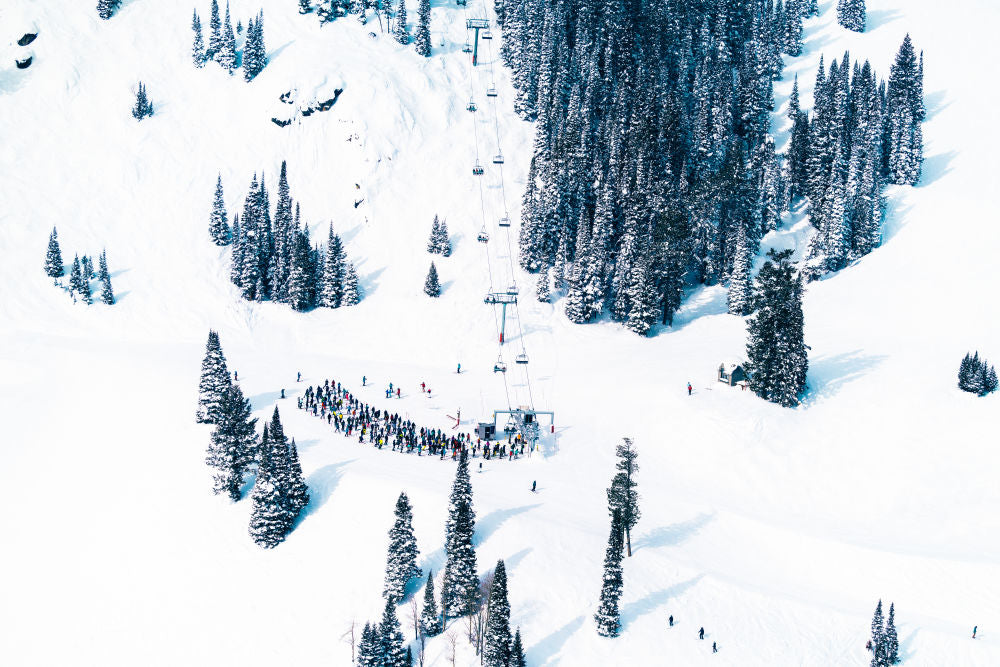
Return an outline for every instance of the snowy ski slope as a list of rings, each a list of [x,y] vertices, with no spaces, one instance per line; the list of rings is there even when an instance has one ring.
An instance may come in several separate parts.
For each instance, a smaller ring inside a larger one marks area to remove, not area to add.
[[[321,28],[291,0],[231,0],[234,22],[264,10],[269,65],[254,82],[190,64],[191,3],[128,0],[111,21],[99,21],[91,3],[7,1],[40,28],[29,70],[0,62],[0,407],[2,417],[0,662],[12,665],[349,665],[351,648],[340,638],[349,623],[378,618],[387,532],[399,490],[411,496],[423,569],[443,570],[444,517],[454,464],[360,447],[293,408],[306,383],[334,377],[379,407],[389,380],[404,389],[391,409],[443,429],[460,407],[465,428],[508,402],[492,367],[497,355],[493,315],[481,301],[489,285],[480,243],[481,205],[472,171],[474,121],[486,156],[492,117],[465,112],[471,86],[462,9],[441,0],[433,3],[433,57],[425,59],[350,17]],[[530,665],[862,665],[875,600],[894,601],[904,665],[1000,665],[1000,490],[995,433],[1000,397],[976,398],[955,388],[958,361],[970,349],[1000,362],[996,261],[1000,234],[990,201],[1000,140],[991,121],[993,41],[1000,7],[987,1],[869,0],[867,33],[856,35],[835,25],[835,0],[821,0],[822,16],[806,21],[804,56],[789,59],[775,97],[784,104],[797,71],[806,108],[819,56],[868,58],[883,77],[906,31],[925,54],[925,164],[920,186],[890,189],[884,246],[841,273],[810,285],[805,299],[810,391],[803,407],[788,411],[713,381],[718,362],[743,353],[744,323],[725,313],[724,287],[692,292],[672,328],[642,340],[611,323],[571,326],[556,305],[524,299],[520,313],[536,408],[556,410],[556,429],[543,455],[515,463],[488,461],[474,477],[480,571],[506,559],[514,625],[521,627]],[[273,194],[281,159],[287,159],[292,194],[319,241],[332,220],[358,270],[367,297],[357,308],[296,313],[281,305],[244,303],[228,280],[228,250],[211,245],[206,227],[216,175],[221,172],[230,213],[237,211],[253,174],[264,172]],[[280,406],[287,434],[295,437],[314,503],[288,542],[264,552],[246,535],[249,505],[212,496],[204,455],[210,428],[194,423],[197,381],[207,329],[218,329],[227,359],[260,418]],[[605,489],[612,475],[614,443],[627,434],[638,443],[643,514],[626,563],[622,637],[603,640],[592,628],[608,526]],[[106,248],[119,304],[76,306],[41,271],[51,226],[58,226],[64,259]],[[507,200],[516,223],[533,127],[513,116],[508,73],[496,69]],[[269,121],[281,92],[344,88],[334,108],[281,129]],[[431,259],[423,250],[434,213],[447,219],[455,250],[451,258],[434,257],[445,290],[433,301],[420,291]],[[793,215],[766,243],[804,249],[809,223]],[[145,82],[157,114],[138,124],[128,114],[138,80]],[[428,642],[427,665],[450,665],[446,637]],[[492,222],[501,195],[488,168],[486,196]],[[512,403],[523,403],[528,390],[519,374],[511,380]],[[459,639],[458,665],[478,664],[466,640]],[[787,139],[783,107],[774,114],[779,149]],[[506,262],[504,244],[491,242],[497,266]],[[535,280],[517,271],[516,281],[529,292]],[[196,5],[207,27],[208,1]]]

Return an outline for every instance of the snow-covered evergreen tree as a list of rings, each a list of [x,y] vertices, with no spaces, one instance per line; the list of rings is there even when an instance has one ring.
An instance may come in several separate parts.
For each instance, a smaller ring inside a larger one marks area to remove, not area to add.
[[[872,658],[870,663],[871,667],[888,667],[887,658],[885,630],[883,622],[882,601],[879,600],[875,611],[871,625],[871,644]]]
[[[517,628],[511,648],[511,654],[510,667],[527,667],[521,636],[520,629]]]
[[[615,512],[612,517],[609,539],[605,557],[603,579],[599,607],[594,616],[599,636],[614,637],[619,635],[621,628],[619,602],[623,588],[622,564],[623,552],[623,528],[619,514]]]
[[[508,667],[511,659],[511,646],[512,638],[510,628],[510,605],[508,600],[507,579],[504,561],[500,559],[497,563],[489,593],[488,607],[489,611],[485,632],[483,654],[483,664],[487,667]]]
[[[228,223],[228,217],[225,205],[223,189],[220,173],[217,177],[217,185],[215,191],[212,211],[210,215],[209,228],[210,235],[214,243],[218,246],[228,245],[230,241],[230,231]]]
[[[735,315],[742,316],[749,313],[752,300],[752,289],[751,276],[752,254],[745,228],[741,227],[738,234],[735,258],[732,271],[730,275],[730,284],[727,299],[729,312]]]
[[[332,223],[329,230],[320,305],[330,308],[337,308],[343,305],[346,273],[344,252],[340,237],[334,233]]]
[[[252,509],[249,532],[255,543],[266,548],[272,548],[285,539],[290,528],[287,500],[283,494],[284,456],[280,450],[270,438],[268,424],[265,423],[259,448],[260,452],[255,482],[251,496]]]
[[[147,117],[152,116],[154,112],[152,103],[149,99],[144,85],[140,80],[136,94],[136,100],[131,112],[133,117],[140,121]]]
[[[637,484],[635,480],[635,475],[639,469],[636,461],[637,453],[630,438],[623,438],[623,442],[616,446],[616,467],[618,471],[614,477],[610,486],[607,490],[609,512],[613,517],[617,512],[623,529],[628,556],[631,556],[630,531],[637,523],[641,515],[638,504],[639,496],[636,490]]]
[[[206,59],[214,59],[220,51],[222,47],[222,26],[219,8],[217,0],[212,0],[211,3],[209,29],[209,37],[208,48],[206,54]]]
[[[98,0],[97,5],[97,11],[100,18],[107,20],[111,18],[116,10],[120,7],[121,0]]]
[[[840,25],[849,30],[861,33],[865,31],[866,13],[865,0],[838,0],[837,7],[837,20]]]
[[[438,275],[435,264],[432,262],[427,276],[425,281],[424,290],[425,294],[431,297],[439,297],[441,293],[441,288]]]
[[[312,5],[311,0],[298,0],[298,9],[300,14],[306,14],[312,11]]]
[[[284,457],[284,463],[282,467],[283,476],[281,480],[282,492],[287,504],[287,511],[289,515],[289,530],[302,512],[309,503],[308,487],[305,481],[299,460],[294,439],[289,443],[288,439],[283,432],[278,407],[275,406],[270,423],[271,438],[277,451],[281,452]]]
[[[267,63],[267,59],[263,28],[263,10],[257,16],[249,21],[242,63],[245,81],[250,81],[262,71]]]
[[[430,0],[419,0],[418,9],[418,22],[415,39],[415,49],[418,54],[425,57],[431,56],[431,42],[430,29],[431,9]]]
[[[236,69],[236,47],[235,36],[231,22],[230,10],[228,1],[227,1],[225,17],[222,27],[221,37],[218,54],[216,59],[220,66],[230,74]]]
[[[383,596],[398,603],[403,600],[407,584],[412,578],[421,576],[422,572],[417,565],[418,550],[412,524],[412,510],[407,495],[403,491],[398,498],[395,508],[395,522],[389,533],[389,540]]]
[[[251,417],[252,411],[249,400],[245,398],[238,384],[232,384],[223,390],[216,417],[216,426],[213,432],[205,461],[213,470],[213,490],[215,494],[226,493],[234,501],[239,501],[245,474],[255,457],[257,441],[255,428],[257,419]]]
[[[65,275],[65,270],[57,235],[57,231],[54,226],[48,242],[44,267],[46,274],[53,279],[57,279]]]
[[[395,600],[389,597],[385,604],[382,620],[378,630],[380,667],[412,667],[407,661],[404,637],[400,629],[395,607]]]
[[[923,99],[922,67],[918,62],[910,37],[907,33],[892,66],[887,91],[887,165],[890,181],[897,184],[915,184],[919,181],[923,159],[922,130],[921,124],[925,115]]]
[[[451,256],[452,248],[446,220],[442,220],[438,226],[437,231],[437,237],[436,244],[438,253],[445,257]],[[438,219],[436,215],[434,219]]]
[[[479,584],[475,549],[473,545],[473,537],[475,530],[475,513],[472,503],[472,490],[468,467],[468,453],[464,449],[460,455],[449,503],[449,513],[446,525],[446,542],[445,549],[447,558],[441,595],[441,602],[443,610],[446,615],[455,617],[472,613],[478,604],[478,592]]]
[[[357,662],[358,667],[382,667],[383,663],[380,657],[380,640],[377,625],[373,626],[367,621],[362,632],[358,647]]]
[[[352,306],[356,305],[360,302],[362,295],[356,270],[353,263],[348,263],[345,273],[344,284],[344,291],[341,306]]]
[[[100,268],[98,278],[101,284],[101,290],[100,297],[102,302],[106,305],[114,305],[115,299],[107,263],[106,255],[106,251],[102,250],[99,261]]]
[[[550,284],[550,271],[548,266],[544,266],[539,272],[536,287],[536,297],[539,302],[548,303],[551,297]]]
[[[202,68],[206,60],[205,46],[203,38],[201,21],[196,10],[193,13],[192,28],[194,33],[193,38],[192,55],[193,63],[196,68]]]
[[[199,399],[196,414],[197,421],[201,423],[216,423],[223,393],[232,383],[217,331],[210,330],[208,336],[199,385]]]
[[[405,45],[409,43],[409,35],[407,31],[407,15],[406,11],[405,0],[399,0],[399,3],[394,21],[394,37],[399,43]]]
[[[899,654],[899,645],[897,632],[894,620],[894,604],[890,602],[890,607],[888,615],[886,619],[884,636],[885,638],[885,658],[887,667],[900,663]]]
[[[428,574],[425,586],[422,610],[421,609],[420,626],[421,632],[428,637],[432,637],[441,633],[442,629],[441,620],[434,594],[433,572],[431,570]]]
[[[797,405],[801,394],[805,390],[808,365],[807,350],[803,337],[804,321],[802,311],[802,278],[794,274],[794,268],[790,262],[791,250],[776,251],[771,250],[765,263],[758,275],[755,299],[757,311],[747,322],[748,339],[747,346],[749,386],[758,396],[786,407]]]
[[[337,15],[338,0],[317,0],[316,7],[316,13],[321,25],[330,22],[334,21]]]
[[[69,281],[69,291],[71,296],[76,300],[76,295],[81,294],[84,289],[82,271],[78,255],[75,255],[71,267]]]

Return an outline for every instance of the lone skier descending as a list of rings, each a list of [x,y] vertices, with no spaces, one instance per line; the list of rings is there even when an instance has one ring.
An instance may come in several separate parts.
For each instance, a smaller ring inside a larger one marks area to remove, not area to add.
[[[689,397],[692,393],[692,386],[689,381],[687,388]]]
[[[362,381],[363,387],[366,386],[366,376],[363,376]]]
[[[458,363],[457,366],[457,371],[456,371],[459,375],[461,372],[461,363]]]
[[[699,630],[699,639],[703,641],[704,637],[705,632],[703,627],[702,626]]]
[[[713,641],[712,647],[712,651],[713,653],[717,653],[718,651],[716,644],[717,643]]]
[[[532,493],[537,492],[537,482],[535,479],[532,484],[532,486],[531,491],[534,492]]]

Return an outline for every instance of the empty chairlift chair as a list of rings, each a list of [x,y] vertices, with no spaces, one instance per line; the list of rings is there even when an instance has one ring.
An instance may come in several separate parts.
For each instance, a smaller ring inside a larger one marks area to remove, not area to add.
[[[487,89],[486,94],[487,97],[497,97],[498,95],[497,91],[495,87],[491,87]]]
[[[480,176],[484,175],[484,171],[483,167],[478,164],[475,164],[472,170],[473,175]]]
[[[462,50],[464,53],[472,53],[472,49],[471,45],[468,41],[466,42],[465,42],[463,47]],[[459,4],[463,4],[465,3],[461,3]]]
[[[512,284],[508,287],[507,291],[507,295],[518,295],[519,291],[517,286],[516,284]]]
[[[481,36],[484,40],[491,40],[493,37],[491,32],[488,28],[483,31],[483,32]]]
[[[504,163],[504,159],[502,154],[497,154],[493,159],[493,163],[496,164],[502,164]]]
[[[512,225],[508,216],[503,216],[498,222],[498,226],[502,228],[508,228]]]
[[[515,359],[515,363],[518,364],[524,365],[528,364],[528,357],[526,352],[522,351],[522,353],[518,354]]]

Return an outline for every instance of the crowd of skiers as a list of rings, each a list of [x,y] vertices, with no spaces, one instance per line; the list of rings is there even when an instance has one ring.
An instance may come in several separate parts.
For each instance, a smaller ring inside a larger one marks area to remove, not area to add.
[[[322,385],[308,386],[297,402],[299,408],[325,421],[337,432],[347,437],[357,436],[359,445],[367,443],[379,449],[389,446],[391,450],[403,453],[415,453],[419,456],[437,456],[442,460],[449,456],[456,460],[463,450],[475,458],[515,460],[533,449],[520,434],[510,435],[506,441],[484,442],[468,433],[447,434],[440,429],[419,427],[413,422],[387,410],[378,409],[360,400],[335,380],[325,380]],[[400,396],[399,388],[390,384],[386,391],[386,397]]]

